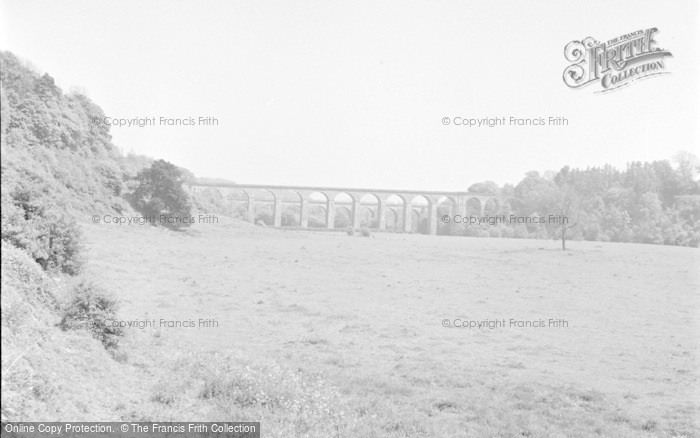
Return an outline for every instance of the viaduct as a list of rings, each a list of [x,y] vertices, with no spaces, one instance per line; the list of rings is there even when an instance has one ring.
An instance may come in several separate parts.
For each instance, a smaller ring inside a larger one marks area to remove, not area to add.
[[[310,208],[316,208],[323,211],[325,228],[335,228],[335,217],[337,208],[346,208],[352,227],[359,228],[363,222],[363,213],[372,220],[373,228],[383,231],[387,230],[387,216],[395,231],[411,232],[415,221],[427,221],[426,234],[437,234],[438,214],[438,207],[444,215],[449,207],[450,218],[456,215],[466,216],[470,214],[483,216],[487,205],[491,203],[497,210],[501,200],[495,195],[455,192],[372,189],[290,186],[245,184],[191,183],[188,190],[193,194],[209,193],[223,202],[235,202],[240,203],[248,220],[254,223],[256,216],[256,205],[272,206],[271,216],[275,227],[283,227],[282,213],[284,205],[296,205],[294,214],[298,216],[296,226],[309,227]]]

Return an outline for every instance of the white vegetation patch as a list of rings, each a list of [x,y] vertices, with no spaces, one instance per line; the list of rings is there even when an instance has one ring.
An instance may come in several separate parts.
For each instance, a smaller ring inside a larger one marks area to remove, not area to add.
[[[237,421],[260,421],[264,425],[266,437],[281,434],[292,434],[286,436],[328,436],[335,431],[348,428],[347,421],[352,418],[352,409],[337,388],[327,382],[322,373],[311,373],[278,364],[273,361],[261,362],[252,362],[236,355],[216,353],[190,353],[179,358],[172,363],[172,369],[153,387],[152,400],[168,406],[171,413],[186,411],[198,412],[198,418],[205,418],[209,421],[223,421],[233,419]]]

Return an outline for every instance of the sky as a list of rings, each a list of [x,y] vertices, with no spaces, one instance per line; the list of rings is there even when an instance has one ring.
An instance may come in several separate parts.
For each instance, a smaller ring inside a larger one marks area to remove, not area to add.
[[[495,1],[190,1],[0,0],[0,49],[9,50],[55,78],[64,91],[82,89],[112,120],[155,117],[155,126],[112,126],[113,141],[121,150],[161,158],[193,171],[196,176],[224,178],[240,183],[255,184],[460,191],[479,181],[516,184],[527,172],[610,164],[623,169],[628,161],[670,159],[681,149],[699,155],[698,5],[696,1]],[[571,90],[561,79],[568,64],[563,51],[567,43],[589,37],[602,41],[652,26],[657,28],[656,43],[674,55],[664,59],[668,74],[641,80],[615,92],[597,94],[594,86]],[[455,126],[455,118],[536,118],[566,117],[569,126],[517,126],[479,127]],[[195,126],[161,125],[161,119],[194,119]],[[216,117],[217,125],[198,125],[199,117]]]

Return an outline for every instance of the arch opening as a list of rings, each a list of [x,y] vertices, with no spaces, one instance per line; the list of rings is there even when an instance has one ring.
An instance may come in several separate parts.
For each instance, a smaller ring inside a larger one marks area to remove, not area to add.
[[[285,190],[280,194],[281,202],[281,225],[285,227],[297,227],[301,226],[302,217],[301,216],[301,212],[302,196],[297,192],[293,190]]]
[[[252,192],[252,196],[254,196],[254,224],[263,224],[267,226],[274,226],[275,208],[275,200],[276,198],[273,192],[265,189],[258,189]]]
[[[379,229],[379,209],[380,201],[378,197],[371,193],[367,193],[360,198],[360,207],[361,212],[360,221],[360,226],[375,229]]]
[[[241,189],[230,189],[225,198],[223,209],[226,214],[236,219],[248,221],[250,220],[248,212],[249,196],[245,190]]]
[[[313,228],[323,228],[327,227],[327,216],[328,196],[321,192],[313,192],[307,197],[308,205],[308,227]]]
[[[453,217],[457,214],[457,203],[455,199],[449,196],[442,196],[437,201],[437,218],[440,218],[444,216]],[[451,220],[447,222],[438,219],[436,226],[436,234],[441,235],[451,235],[455,233],[456,224]]]
[[[387,211],[386,220],[386,227],[387,231],[400,232],[404,231],[404,210],[406,203],[403,197],[393,194],[386,198],[386,207]]]
[[[344,205],[337,205],[334,207],[335,211],[333,228],[339,229],[343,229],[352,226],[352,213],[351,209]]]
[[[340,192],[335,195],[333,202],[333,228],[338,229],[346,228],[352,226],[354,222],[354,200],[353,196],[345,192]]]
[[[412,217],[411,224],[411,232],[423,234],[428,234],[428,218],[430,206],[431,204],[429,199],[422,195],[417,195],[411,202]]]

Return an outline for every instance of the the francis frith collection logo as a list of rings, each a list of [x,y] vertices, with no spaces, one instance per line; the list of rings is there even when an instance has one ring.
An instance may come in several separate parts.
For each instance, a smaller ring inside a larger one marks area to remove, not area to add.
[[[572,88],[580,88],[592,84],[599,83],[602,89],[596,92],[607,92],[627,86],[640,79],[658,75],[667,74],[664,57],[672,57],[672,53],[659,47],[653,35],[658,32],[658,28],[649,28],[635,31],[631,33],[619,36],[605,42],[600,42],[591,37],[586,38],[581,41],[573,41],[565,46],[565,57],[571,64],[564,71],[563,78],[566,85]]]

